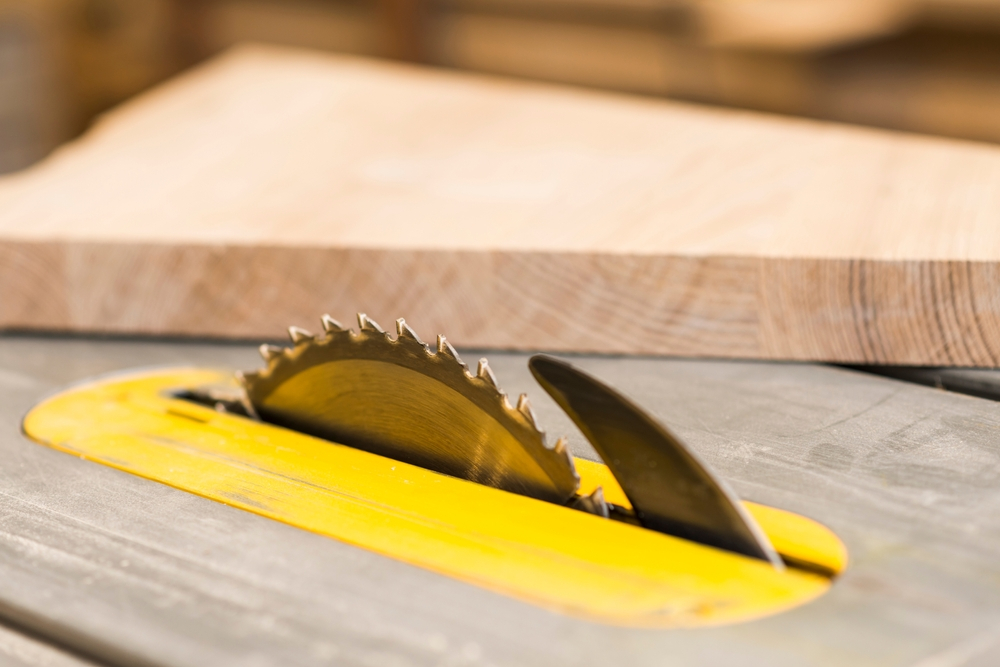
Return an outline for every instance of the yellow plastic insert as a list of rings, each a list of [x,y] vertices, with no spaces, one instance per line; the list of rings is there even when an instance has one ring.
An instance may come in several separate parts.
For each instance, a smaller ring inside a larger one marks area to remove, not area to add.
[[[68,390],[41,403],[24,418],[24,431],[34,440],[57,449],[358,546],[560,612],[612,624],[663,628],[715,625],[744,621],[780,612],[816,598],[831,586],[831,577],[846,565],[846,552],[841,542],[826,528],[802,516],[750,503],[746,504],[788,562],[807,564],[780,572],[761,561],[451,477],[278,427],[223,413],[171,396],[176,390],[230,381],[231,373],[199,369],[181,369],[110,378]],[[577,458],[584,489],[603,485],[610,501],[628,503],[605,466]]]

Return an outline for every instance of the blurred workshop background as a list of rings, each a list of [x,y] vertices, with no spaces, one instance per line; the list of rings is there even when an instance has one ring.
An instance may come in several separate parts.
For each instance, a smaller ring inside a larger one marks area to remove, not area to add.
[[[1000,0],[0,0],[0,173],[23,169],[84,130],[100,112],[239,41],[260,41],[423,63],[443,67],[497,74],[975,140],[1000,142]]]

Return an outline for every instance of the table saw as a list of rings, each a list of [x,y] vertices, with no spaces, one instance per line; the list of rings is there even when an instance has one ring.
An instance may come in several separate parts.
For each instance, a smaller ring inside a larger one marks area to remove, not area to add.
[[[512,665],[993,665],[1000,656],[1000,584],[996,563],[1000,544],[997,429],[1000,418],[995,402],[855,370],[814,364],[573,355],[564,358],[627,394],[681,438],[743,498],[812,519],[834,532],[846,547],[850,563],[825,592],[808,602],[757,618],[702,627],[651,627],[563,612],[547,604],[483,586],[261,515],[238,498],[214,500],[33,442],[21,430],[28,411],[70,388],[180,368],[253,369],[261,364],[254,344],[6,334],[0,341],[4,514],[0,553],[1,655],[14,664],[203,665],[207,664]],[[582,460],[600,460],[568,416],[533,382],[524,352],[463,351],[464,356],[485,355],[498,382],[509,393],[529,392],[537,418],[550,433],[567,434],[569,451]]]

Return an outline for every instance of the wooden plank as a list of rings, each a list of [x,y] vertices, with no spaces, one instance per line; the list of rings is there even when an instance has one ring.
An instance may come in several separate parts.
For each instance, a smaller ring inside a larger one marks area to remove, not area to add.
[[[256,47],[233,52],[116,110],[86,136],[35,168],[0,183],[0,327],[272,338],[290,323],[307,324],[323,311],[345,319],[360,309],[383,321],[403,315],[428,336],[440,331],[466,346],[948,365],[1000,366],[1000,148],[447,73],[349,58]]]

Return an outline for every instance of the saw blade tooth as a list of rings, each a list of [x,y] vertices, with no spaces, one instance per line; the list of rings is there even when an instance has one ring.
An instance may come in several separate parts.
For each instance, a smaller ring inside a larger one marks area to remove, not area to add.
[[[321,318],[322,325],[325,333],[330,334],[343,332],[347,330],[341,323],[327,314],[324,314]]]
[[[528,421],[532,428],[539,430],[536,417],[529,402],[527,394],[522,393],[518,399],[516,408]]]
[[[465,365],[460,358],[457,352],[454,348],[443,335],[438,335],[437,340],[437,355],[453,361],[460,367],[465,368]]]
[[[269,362],[283,353],[285,348],[268,344],[263,344],[258,348],[261,356],[265,362]]]
[[[479,361],[477,371],[477,377],[483,380],[494,389],[499,390],[499,386],[495,376],[488,364],[487,358],[481,358]]]
[[[358,313],[357,315],[359,326],[362,331],[372,331],[384,334],[385,332],[378,324],[364,313]]]
[[[421,346],[426,347],[425,343],[421,340],[417,334],[408,326],[403,318],[396,319],[397,340],[406,340],[415,342]]]
[[[602,487],[598,486],[592,493],[586,496],[579,496],[571,503],[571,507],[592,514],[606,518],[610,518],[610,508],[605,500]]]
[[[564,437],[560,437],[552,448],[553,451],[563,459],[565,464],[575,477],[579,480],[579,475],[576,470],[574,459],[567,446],[568,440]]]
[[[261,373],[257,371],[236,371],[236,377],[238,381],[242,386],[247,387],[247,385],[257,380]]]
[[[314,340],[315,336],[308,331],[299,327],[294,326],[290,326],[288,330],[289,336],[294,345]]]

